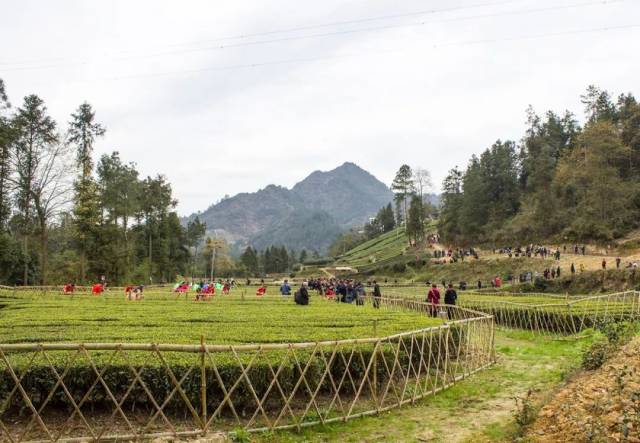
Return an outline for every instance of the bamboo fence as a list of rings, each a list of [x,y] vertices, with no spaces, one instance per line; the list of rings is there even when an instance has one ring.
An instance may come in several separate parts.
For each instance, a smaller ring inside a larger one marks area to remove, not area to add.
[[[490,294],[464,293],[458,300],[459,306],[492,315],[497,327],[503,329],[518,329],[531,330],[536,334],[548,336],[575,335],[587,328],[592,328],[604,323],[624,321],[640,321],[640,291],[627,291],[610,294],[576,297],[560,296],[556,294],[535,294],[534,297],[543,297],[548,298],[549,302],[541,303],[525,303],[496,299],[500,296],[511,299],[515,297],[523,297],[527,294],[515,293],[498,293]],[[414,296],[410,298],[416,299],[423,296]],[[485,295],[488,299],[482,300]]]
[[[0,440],[12,442],[71,442],[149,439],[163,437],[183,438],[214,435],[225,432],[295,429],[376,414],[411,403],[442,390],[494,363],[494,320],[492,315],[458,306],[435,307],[419,301],[403,298],[381,298],[363,297],[360,304],[372,304],[382,310],[410,310],[441,318],[442,325],[381,337],[377,337],[377,324],[373,322],[373,336],[369,338],[305,343],[279,343],[224,345],[201,343],[193,345],[113,343],[0,344]],[[137,363],[142,355],[145,364]]]

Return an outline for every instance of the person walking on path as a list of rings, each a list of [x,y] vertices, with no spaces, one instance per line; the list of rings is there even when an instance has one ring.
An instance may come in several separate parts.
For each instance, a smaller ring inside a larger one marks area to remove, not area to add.
[[[606,270],[606,259],[603,259],[602,262],[602,269],[605,270]]]
[[[575,275],[576,270],[575,267],[574,263],[571,263],[571,266],[570,271],[572,275]]]
[[[445,293],[444,298],[444,302],[446,306],[447,314],[448,318],[451,319],[453,315],[454,311],[453,305],[454,306],[456,305],[457,297],[457,293],[452,284],[450,283]]]
[[[432,317],[437,317],[438,306],[440,302],[440,292],[438,289],[436,284],[433,284],[427,295],[427,301],[430,305],[430,312]]]
[[[375,280],[373,282],[374,287],[373,288],[373,307],[377,309],[379,309],[381,294],[380,286],[379,286]]]
[[[621,262],[621,258],[619,257],[617,257],[616,260],[616,268],[619,269],[620,267]]]

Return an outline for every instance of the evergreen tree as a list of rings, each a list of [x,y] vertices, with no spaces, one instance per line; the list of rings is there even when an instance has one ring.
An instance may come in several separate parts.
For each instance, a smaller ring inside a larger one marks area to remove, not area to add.
[[[416,244],[424,239],[425,230],[424,227],[424,210],[422,200],[418,195],[412,195],[406,226],[406,233],[410,240],[416,243]]]
[[[8,223],[11,213],[11,146],[13,142],[13,133],[10,118],[4,113],[11,107],[5,90],[5,86],[3,81],[0,77],[0,234],[8,229]]]
[[[80,281],[86,284],[86,255],[89,244],[95,237],[96,233],[95,229],[99,219],[99,200],[97,187],[92,175],[93,171],[93,162],[92,157],[95,140],[105,134],[105,128],[95,121],[95,113],[87,102],[81,104],[69,123],[69,142],[76,147],[76,163],[79,173],[74,185],[75,190],[74,203],[74,211],[80,254]]]
[[[242,263],[248,272],[252,275],[257,275],[259,271],[259,267],[258,258],[257,252],[251,246],[247,246],[240,259]]]
[[[462,185],[463,173],[456,167],[450,170],[443,182],[442,191],[442,208],[438,222],[438,230],[441,236],[447,241],[454,243],[460,241],[461,235],[460,215],[462,203]]]
[[[409,165],[404,164],[399,169],[392,183],[391,188],[394,191],[396,204],[402,203],[402,210],[403,220],[406,220],[407,216],[407,201],[410,196],[415,193],[415,185],[413,179],[413,173]]]
[[[192,271],[192,276],[196,274],[198,251],[198,247],[203,240],[206,232],[206,223],[200,221],[199,217],[197,215],[194,220],[188,222],[186,232],[187,245],[194,249]]]

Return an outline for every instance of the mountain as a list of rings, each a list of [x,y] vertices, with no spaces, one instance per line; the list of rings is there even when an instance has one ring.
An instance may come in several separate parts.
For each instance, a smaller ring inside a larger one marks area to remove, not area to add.
[[[292,191],[311,205],[310,207],[321,209],[331,214],[341,226],[346,227],[363,224],[383,206],[392,201],[393,195],[387,186],[368,172],[362,169],[353,163],[347,162],[341,166],[329,172],[316,171],[293,187]]]
[[[348,162],[330,171],[316,171],[290,189],[272,184],[254,193],[241,193],[211,206],[203,212],[189,216],[183,222],[193,219],[196,215],[207,224],[207,235],[215,235],[228,241],[236,252],[250,245],[260,250],[271,245],[283,245],[295,250],[307,249],[324,252],[339,233],[353,226],[362,225],[382,207],[392,201],[393,195],[387,186],[372,175],[355,164]]]

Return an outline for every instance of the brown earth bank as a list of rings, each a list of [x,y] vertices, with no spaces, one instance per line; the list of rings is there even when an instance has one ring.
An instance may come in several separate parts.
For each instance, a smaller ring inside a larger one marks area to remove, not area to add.
[[[640,442],[640,338],[636,338],[622,348],[616,355],[597,370],[584,372],[576,377],[560,390],[548,404],[542,408],[536,420],[527,431],[526,441],[549,443],[564,442]]]

